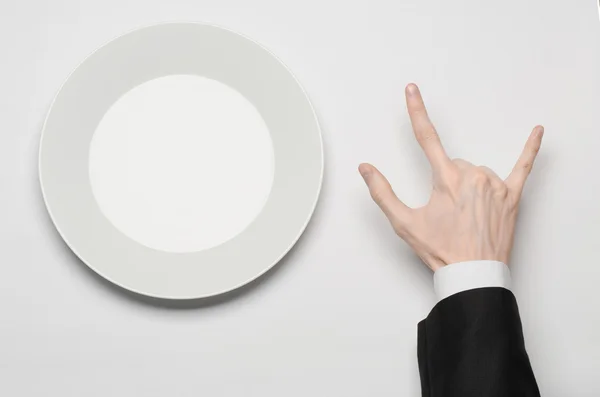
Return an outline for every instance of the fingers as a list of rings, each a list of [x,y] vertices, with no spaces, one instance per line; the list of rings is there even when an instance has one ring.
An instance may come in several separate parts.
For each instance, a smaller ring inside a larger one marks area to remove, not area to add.
[[[433,169],[438,170],[450,162],[450,160],[444,150],[439,137],[434,127],[429,118],[420,92],[418,88],[415,84],[409,84],[405,91],[408,111],[416,138],[426,155]]]
[[[506,185],[520,196],[526,181],[530,173],[540,148],[544,132],[544,128],[541,126],[536,126],[530,135],[520,156],[511,173],[506,180]]]
[[[372,198],[381,209],[393,225],[401,225],[406,223],[411,210],[406,205],[401,202],[395,194],[388,180],[373,166],[367,163],[359,165],[359,171],[366,183]]]

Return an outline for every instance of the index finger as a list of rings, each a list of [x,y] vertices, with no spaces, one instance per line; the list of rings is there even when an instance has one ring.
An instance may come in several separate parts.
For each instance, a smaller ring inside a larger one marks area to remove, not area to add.
[[[446,154],[436,130],[429,118],[419,88],[414,84],[409,84],[406,88],[406,98],[408,111],[416,138],[433,168],[439,169],[451,161]]]

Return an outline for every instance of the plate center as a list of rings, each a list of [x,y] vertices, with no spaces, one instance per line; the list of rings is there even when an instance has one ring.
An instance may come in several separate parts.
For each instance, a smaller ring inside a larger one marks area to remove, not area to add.
[[[234,89],[220,82],[199,76],[183,75],[172,75],[149,81],[124,94],[106,113],[95,131],[90,148],[89,168],[92,191],[102,212],[115,227],[128,237],[150,248],[170,252],[196,252],[222,244],[243,231],[257,216],[265,205],[272,186],[274,170],[274,152],[268,128],[258,111],[247,99]]]

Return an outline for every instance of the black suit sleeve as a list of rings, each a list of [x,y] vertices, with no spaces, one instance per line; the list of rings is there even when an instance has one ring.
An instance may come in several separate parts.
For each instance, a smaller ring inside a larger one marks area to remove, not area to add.
[[[502,288],[481,288],[466,291],[453,295],[439,302],[433,309],[426,319],[418,323],[418,359],[423,397],[539,397],[540,393],[525,348],[521,322],[515,297],[509,290]]]

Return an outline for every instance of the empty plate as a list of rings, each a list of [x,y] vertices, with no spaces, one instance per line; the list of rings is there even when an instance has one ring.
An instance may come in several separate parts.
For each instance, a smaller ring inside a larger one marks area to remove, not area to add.
[[[139,294],[166,299],[192,299],[212,296],[233,290],[253,280],[272,268],[291,248],[303,232],[315,208],[322,182],[323,154],[320,130],[313,108],[299,83],[280,61],[256,42],[226,29],[195,23],[170,23],[143,28],[117,38],[93,53],[70,75],[53,102],[43,128],[39,159],[40,182],[46,206],[54,223],[65,242],[86,265],[111,282]]]

